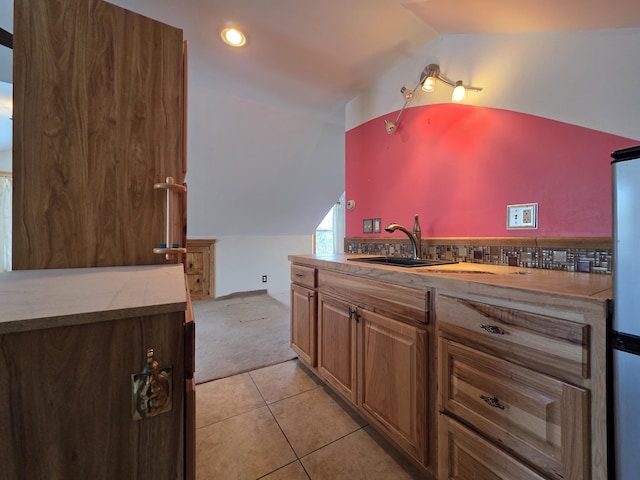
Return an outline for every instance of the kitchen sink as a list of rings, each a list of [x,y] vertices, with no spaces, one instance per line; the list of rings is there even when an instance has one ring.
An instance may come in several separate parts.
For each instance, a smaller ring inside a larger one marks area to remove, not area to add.
[[[368,257],[348,258],[347,260],[351,261],[384,265],[403,267],[414,267],[435,266],[459,263],[456,261],[421,259],[417,259],[402,257],[380,256],[382,257]]]

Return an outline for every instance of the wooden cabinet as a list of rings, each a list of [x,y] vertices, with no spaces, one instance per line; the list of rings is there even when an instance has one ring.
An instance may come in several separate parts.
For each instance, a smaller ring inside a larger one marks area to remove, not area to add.
[[[185,269],[190,295],[192,300],[197,300],[214,298],[215,294],[215,240],[187,240],[187,252],[185,256]]]
[[[184,149],[183,39],[181,30],[100,0],[64,0],[53,2],[15,0],[13,65],[14,69],[13,154],[14,199],[13,206],[13,270],[178,263],[182,260],[175,255],[170,261],[152,251],[165,240],[165,191],[153,188],[170,176],[181,185],[185,174]],[[179,215],[175,218],[173,242],[183,246],[187,220]],[[185,200],[182,194],[175,206]]]
[[[87,478],[100,480],[166,478],[195,478],[184,450],[192,449],[192,437],[184,438],[185,431],[192,432],[185,411],[185,380],[192,376],[193,366],[184,353],[192,339],[186,333],[188,303],[183,270],[180,265],[34,271],[14,271],[0,275],[0,435],[3,443],[0,452],[0,478],[61,480]],[[142,372],[146,364],[147,348],[152,348],[161,368],[171,367],[171,410],[151,417],[135,420],[132,414],[135,405],[131,375]]]
[[[429,424],[427,411],[428,397],[427,369],[429,364],[427,357],[427,334],[424,328],[419,328],[367,310],[363,309],[359,311],[362,332],[360,341],[361,349],[361,391],[360,407],[366,418],[377,426],[389,436],[404,450],[423,465],[427,464],[426,456]]]
[[[352,403],[369,423],[401,449],[427,472],[433,464],[435,451],[429,452],[428,447],[435,431],[428,431],[435,419],[429,417],[429,405],[433,405],[432,391],[429,387],[428,374],[432,364],[427,355],[429,350],[427,328],[428,292],[318,269],[317,278],[319,296],[318,321],[318,374],[336,391]]]
[[[428,478],[447,480],[493,479],[512,480],[607,480],[606,328],[608,283],[600,277],[556,272],[516,271],[507,267],[483,266],[482,275],[468,265],[444,270],[395,269],[390,267],[366,267],[341,259],[330,261],[323,257],[291,256],[293,288],[303,284],[308,294],[318,293],[318,375],[332,388],[352,403],[364,418],[419,466]]]
[[[291,347],[298,355],[300,360],[311,367],[316,367],[316,331],[317,307],[315,287],[315,269],[292,264],[291,273],[292,282],[299,282],[291,284]]]
[[[592,441],[592,430],[600,425],[600,412],[593,409],[593,401],[601,406],[602,392],[592,381],[590,366],[593,362],[590,341],[590,310],[572,299],[570,308],[564,309],[552,305],[518,302],[461,293],[448,292],[437,297],[439,384],[439,408],[443,417],[440,421],[439,444],[442,448],[439,457],[439,479],[477,479],[461,456],[480,463],[479,468],[492,472],[497,468],[492,457],[474,457],[468,438],[483,437],[506,463],[496,478],[534,478],[573,479],[606,478],[606,467],[591,460],[600,453],[601,441]],[[463,427],[451,419],[457,420],[467,426]]]

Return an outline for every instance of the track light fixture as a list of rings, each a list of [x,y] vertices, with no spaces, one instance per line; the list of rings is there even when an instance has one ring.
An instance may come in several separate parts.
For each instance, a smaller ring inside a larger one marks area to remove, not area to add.
[[[477,92],[482,91],[482,87],[477,87],[466,85],[461,81],[453,81],[441,74],[439,65],[435,64],[430,64],[425,67],[421,73],[419,82],[413,90],[410,90],[404,86],[400,90],[405,100],[404,104],[393,123],[387,119],[384,120],[387,133],[391,134],[395,132],[398,126],[402,113],[407,106],[413,99],[420,89],[425,92],[434,92],[436,85],[436,81],[438,80],[454,88],[452,95],[452,102],[460,102],[466,97],[466,91],[472,91]]]

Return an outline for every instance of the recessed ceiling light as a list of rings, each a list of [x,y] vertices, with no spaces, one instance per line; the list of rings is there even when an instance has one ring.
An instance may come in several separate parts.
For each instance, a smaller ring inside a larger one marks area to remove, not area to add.
[[[231,46],[238,47],[245,45],[246,41],[246,37],[241,31],[234,27],[227,27],[222,30],[221,35],[224,42]]]

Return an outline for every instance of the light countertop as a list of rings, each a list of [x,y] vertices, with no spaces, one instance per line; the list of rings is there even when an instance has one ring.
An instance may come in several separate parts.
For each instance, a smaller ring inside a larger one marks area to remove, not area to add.
[[[148,315],[185,311],[187,302],[183,265],[160,265],[14,271],[0,274],[0,334],[18,332]]]
[[[592,274],[580,272],[573,272],[469,263],[462,263],[435,266],[406,268],[350,261],[349,258],[364,257],[376,255],[344,255],[327,256],[305,255],[290,255],[289,260],[296,263],[330,270],[416,288],[460,289],[462,281],[470,286],[477,285],[485,285],[525,291],[590,298],[600,301],[612,298],[612,275]]]

